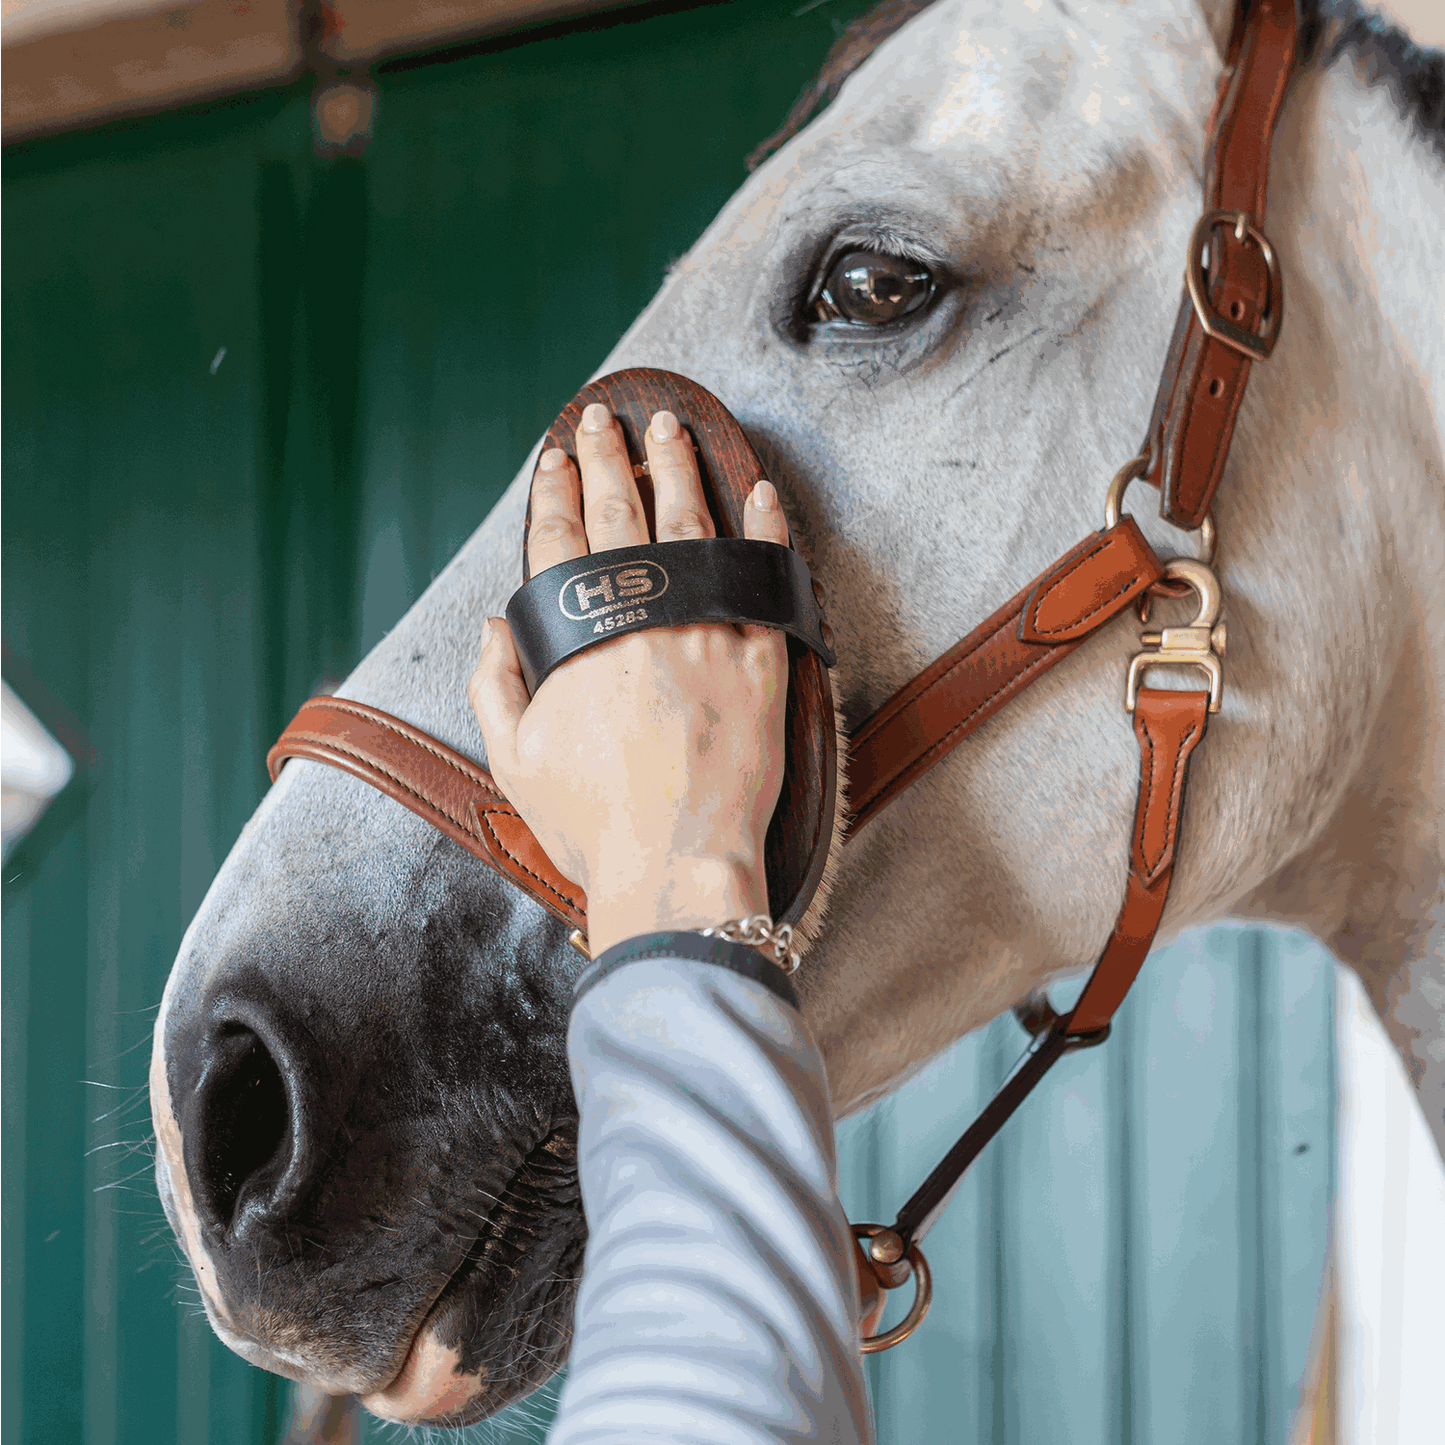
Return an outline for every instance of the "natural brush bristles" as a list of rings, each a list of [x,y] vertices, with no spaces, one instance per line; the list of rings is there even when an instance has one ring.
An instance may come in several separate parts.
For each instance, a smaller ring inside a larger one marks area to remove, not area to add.
[[[842,727],[842,710],[839,681],[840,665],[828,670],[837,734],[837,772],[832,837],[819,884],[803,916],[795,927],[793,946],[801,965],[810,946],[822,933],[824,919],[839,872],[843,833],[848,814],[847,795],[847,763],[849,740]]]

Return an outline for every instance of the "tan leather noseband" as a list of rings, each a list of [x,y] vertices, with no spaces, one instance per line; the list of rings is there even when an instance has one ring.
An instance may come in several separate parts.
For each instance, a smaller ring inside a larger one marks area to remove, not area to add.
[[[1126,695],[1141,753],[1141,774],[1123,902],[1113,931],[1076,1006],[1062,1018],[1037,999],[1019,1015],[1036,1040],[985,1111],[903,1209],[892,1227],[857,1226],[869,1249],[859,1255],[881,1291],[894,1288],[916,1271],[922,1283],[910,1318],[886,1335],[864,1340],[865,1350],[886,1348],[913,1331],[926,1309],[926,1268],[917,1247],[971,1160],[1063,1052],[1101,1040],[1146,956],[1162,917],[1173,872],[1188,763],[1220,701],[1219,585],[1207,565],[1194,561],[1160,562],[1131,518],[1118,514],[1124,488],[1140,476],[1161,489],[1161,515],[1186,531],[1206,526],[1253,363],[1268,357],[1280,330],[1284,298],[1277,256],[1263,232],[1272,135],[1297,57],[1295,0],[1256,0],[1238,7],[1207,140],[1205,210],[1190,238],[1181,306],[1141,455],[1123,466],[1111,485],[1104,529],[1087,537],[886,702],[852,737],[848,766],[854,809],[845,834],[852,837],[918,777],[1091,635],[1148,595],[1197,595],[1200,612],[1191,624],[1147,635],[1129,670]],[[343,768],[389,794],[467,848],[576,930],[585,928],[586,897],[556,870],[484,768],[376,708],[338,698],[308,700],[267,756],[273,780],[289,757],[305,757]],[[1141,686],[1143,674],[1153,665],[1192,667],[1208,677],[1208,691],[1178,692]]]
[[[287,759],[297,757],[327,763],[350,773],[400,802],[526,892],[574,929],[586,929],[586,897],[582,889],[561,875],[486,769],[426,733],[379,709],[347,699],[319,695],[305,702],[266,757],[273,782]]]

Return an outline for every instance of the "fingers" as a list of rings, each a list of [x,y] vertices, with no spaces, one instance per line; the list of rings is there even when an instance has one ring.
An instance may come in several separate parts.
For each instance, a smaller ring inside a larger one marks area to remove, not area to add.
[[[532,483],[530,522],[527,541],[528,568],[533,576],[549,567],[588,553],[587,539],[581,521],[581,490],[576,469],[565,452],[558,447],[542,452]]]
[[[658,411],[653,417],[645,436],[649,470],[654,486],[657,538],[658,542],[713,537],[715,530],[703,494],[692,442],[671,411]]]
[[[788,526],[775,488],[771,482],[764,479],[757,482],[744,507],[744,536],[750,539],[770,541],[785,545],[789,542]]]
[[[482,651],[476,668],[468,684],[467,694],[485,741],[489,768],[501,782],[515,770],[517,730],[529,698],[508,624],[499,617],[487,619],[484,625]]]
[[[561,448],[543,452],[533,479],[528,547],[529,571],[534,574],[592,551],[602,551],[649,541],[647,521],[620,428],[605,407],[595,402],[586,407],[575,438],[582,476]],[[715,530],[704,498],[691,440],[670,411],[658,411],[644,435],[656,506],[657,541],[669,541],[714,536]],[[744,537],[787,545],[790,536],[776,490],[769,481],[758,481],[744,507]]]
[[[583,513],[588,546],[595,552],[647,542],[649,538],[646,518],[620,428],[604,406],[594,402],[585,408],[575,437],[582,478]]]
[[[789,538],[788,528],[775,487],[770,481],[763,479],[756,483],[745,504],[744,511],[744,536],[750,539],[768,541],[786,545]],[[785,675],[787,666],[786,643],[782,632],[764,627],[748,625],[741,629],[752,648],[780,674]]]

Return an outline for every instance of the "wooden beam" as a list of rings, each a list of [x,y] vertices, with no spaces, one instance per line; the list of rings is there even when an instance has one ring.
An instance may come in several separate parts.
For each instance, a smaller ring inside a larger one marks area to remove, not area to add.
[[[640,0],[339,0],[334,9],[339,19],[334,33],[327,36],[326,49],[339,66],[366,64],[395,55],[457,44],[551,22],[635,6]]]
[[[4,87],[0,97],[0,133],[7,142],[93,125],[248,90],[290,83],[305,69],[297,0],[191,0],[167,8],[117,12],[117,4],[67,8],[65,29],[37,34],[33,25],[16,25],[16,40],[3,46]],[[337,0],[319,6],[324,24],[323,55],[335,67],[364,67],[389,56],[455,44],[588,13],[624,8],[638,0]]]
[[[83,28],[48,34],[3,47],[4,87],[0,102],[0,127],[7,142],[287,81],[299,73],[302,61],[298,32],[288,0],[204,0],[156,12],[120,15]]]

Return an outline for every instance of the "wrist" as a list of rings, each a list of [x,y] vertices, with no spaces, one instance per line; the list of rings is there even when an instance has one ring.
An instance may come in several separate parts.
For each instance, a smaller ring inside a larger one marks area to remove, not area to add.
[[[634,870],[611,874],[599,872],[588,891],[588,937],[593,958],[618,943],[641,934],[669,930],[697,930],[767,910],[767,887],[760,861],[733,856],[698,856],[670,857],[664,865],[641,874]]]

